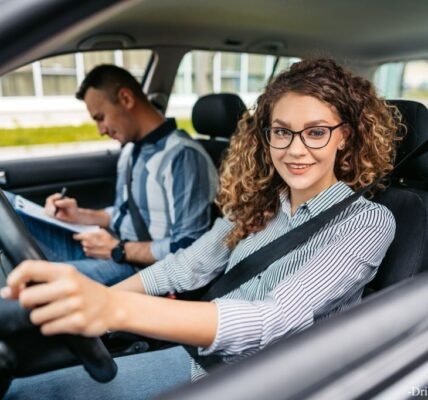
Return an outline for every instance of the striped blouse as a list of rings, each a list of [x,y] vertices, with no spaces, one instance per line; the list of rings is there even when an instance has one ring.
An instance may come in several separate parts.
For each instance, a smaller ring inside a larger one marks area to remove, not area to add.
[[[395,234],[395,221],[391,212],[383,206],[361,197],[304,243],[269,266],[265,271],[223,297],[215,300],[218,310],[218,326],[214,342],[207,348],[199,348],[199,355],[219,354],[223,356],[224,362],[230,362],[252,354],[283,337],[302,331],[316,322],[360,301],[364,286],[373,278]],[[224,271],[229,271],[241,260],[263,246],[296,227],[353,193],[345,183],[338,182],[300,206],[292,217],[288,196],[281,196],[281,209],[263,231],[250,235],[244,239],[231,251],[226,245],[224,239],[232,227],[232,223],[225,218],[217,220],[212,229],[190,246],[140,272],[141,279],[147,293],[153,295],[163,294],[174,290],[180,292],[202,287]],[[206,372],[192,360],[192,380],[196,379]]]

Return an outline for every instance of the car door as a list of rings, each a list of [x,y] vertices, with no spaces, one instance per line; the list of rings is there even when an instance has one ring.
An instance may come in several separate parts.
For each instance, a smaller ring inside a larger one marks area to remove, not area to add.
[[[0,161],[0,182],[2,188],[24,196],[33,201],[42,204],[47,196],[53,193],[61,191],[62,186],[68,188],[67,196],[78,198],[79,206],[94,208],[99,208],[111,205],[114,200],[114,191],[116,179],[116,167],[119,150],[105,150],[100,152],[56,156],[32,158],[20,160],[10,160]]]

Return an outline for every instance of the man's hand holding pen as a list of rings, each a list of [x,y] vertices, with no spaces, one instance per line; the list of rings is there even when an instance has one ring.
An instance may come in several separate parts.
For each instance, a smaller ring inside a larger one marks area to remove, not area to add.
[[[72,198],[66,197],[67,188],[63,187],[60,193],[56,193],[50,196],[46,199],[45,208],[46,214],[50,216],[66,222],[80,224],[82,217],[76,200]]]
[[[86,225],[96,225],[100,227],[108,228],[110,220],[110,215],[103,210],[96,210],[80,208],[75,198],[66,197],[66,190],[64,187],[60,193],[56,193],[46,198],[45,209],[46,214],[52,217],[65,222],[70,223]],[[93,257],[107,259],[111,258],[111,250],[120,241],[105,229],[99,229],[99,230],[77,234],[73,235],[73,239],[81,242],[83,249],[87,257]]]
[[[67,188],[66,187],[62,187],[59,199],[57,200],[63,200],[65,197],[67,190]],[[54,213],[55,217],[56,215],[60,209],[56,206],[56,203],[55,206],[56,208]]]

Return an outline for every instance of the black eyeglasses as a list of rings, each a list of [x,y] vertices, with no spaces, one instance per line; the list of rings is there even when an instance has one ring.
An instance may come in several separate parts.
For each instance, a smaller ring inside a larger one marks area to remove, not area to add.
[[[332,127],[328,126],[316,126],[308,127],[300,131],[295,131],[282,127],[272,127],[264,128],[265,135],[270,146],[277,149],[284,149],[290,146],[296,134],[299,135],[301,140],[306,147],[313,149],[319,149],[325,147],[329,142],[333,131],[348,122],[342,122],[337,125]]]

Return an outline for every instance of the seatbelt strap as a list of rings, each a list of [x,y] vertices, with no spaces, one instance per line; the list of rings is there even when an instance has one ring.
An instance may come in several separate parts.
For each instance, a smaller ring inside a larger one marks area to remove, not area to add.
[[[397,171],[405,165],[410,160],[422,155],[428,151],[428,140],[406,155],[386,176],[380,177],[371,184],[365,187],[320,213],[320,214],[285,234],[246,257],[237,264],[228,272],[224,274],[219,278],[215,282],[201,299],[201,301],[210,301],[216,298],[220,298],[238,288],[264,270],[275,261],[279,259],[307,240],[360,197],[372,189],[382,180],[389,176],[392,172]],[[190,356],[205,369],[208,370],[222,362],[222,358],[216,355],[204,356],[199,356],[196,348],[190,347],[184,347]]]
[[[203,301],[209,301],[223,296],[238,288],[243,284],[262,272],[274,262],[290,252],[301,244],[305,242],[314,234],[322,228],[366,192],[375,186],[378,182],[377,181],[370,185],[335,204],[315,217],[281,236],[258,250],[242,260],[229,271],[221,276],[210,288],[201,299]]]
[[[129,158],[129,160],[126,175],[127,194],[128,196],[127,203],[131,218],[137,237],[139,241],[151,241],[152,239],[145,222],[141,215],[132,193],[132,174],[133,166],[136,162],[133,162],[134,155]]]

